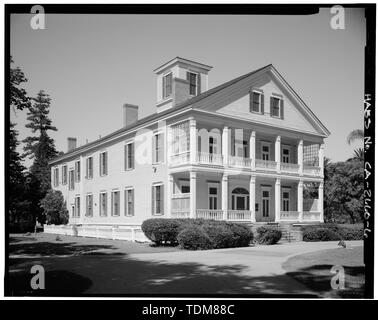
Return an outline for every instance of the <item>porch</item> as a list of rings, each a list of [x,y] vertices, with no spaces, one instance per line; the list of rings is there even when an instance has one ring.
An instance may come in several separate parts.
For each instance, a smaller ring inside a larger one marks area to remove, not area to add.
[[[168,212],[171,218],[196,218],[244,222],[323,222],[323,183],[305,182],[299,179],[287,180],[279,178],[271,178],[251,176],[239,174],[235,175],[200,171],[198,172],[186,172],[171,174],[168,189]]]

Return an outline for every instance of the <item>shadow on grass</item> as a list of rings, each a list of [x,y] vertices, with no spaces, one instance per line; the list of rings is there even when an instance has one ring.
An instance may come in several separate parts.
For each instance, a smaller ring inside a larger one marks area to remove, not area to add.
[[[332,289],[331,284],[331,280],[334,275],[330,272],[333,265],[325,264],[320,265],[315,265],[297,270],[292,272],[288,272],[287,275],[311,289],[324,297],[345,298],[363,298],[365,286],[365,268],[362,266],[344,266],[345,276],[345,289]]]
[[[299,297],[316,298],[317,294],[309,294],[308,290],[298,283],[285,275],[252,277],[245,274],[246,265],[220,265],[212,266],[196,263],[172,263],[140,260],[126,255],[122,257],[109,254],[98,256],[87,255],[81,256],[57,257],[19,260],[11,269],[9,276],[9,295],[18,296],[140,296],[144,295],[153,296],[179,296],[240,295],[254,297]],[[35,264],[42,265],[46,272],[45,290],[31,290],[30,281],[34,275],[30,274],[30,267]]]

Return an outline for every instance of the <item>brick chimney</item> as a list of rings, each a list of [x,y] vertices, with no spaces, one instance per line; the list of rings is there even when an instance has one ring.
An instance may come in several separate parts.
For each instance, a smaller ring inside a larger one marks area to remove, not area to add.
[[[123,127],[126,127],[131,125],[137,121],[138,119],[138,106],[136,105],[128,104],[124,104],[123,107]]]
[[[68,137],[67,140],[67,152],[69,152],[77,148],[77,139],[73,137]]]

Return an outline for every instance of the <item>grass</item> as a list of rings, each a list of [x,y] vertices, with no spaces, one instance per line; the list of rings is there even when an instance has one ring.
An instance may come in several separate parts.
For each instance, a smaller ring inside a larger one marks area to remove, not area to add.
[[[365,281],[365,273],[363,259],[363,246],[358,247],[330,249],[296,256],[291,258],[283,264],[283,268],[287,271],[287,275],[292,277],[299,282],[319,293],[321,297],[328,298],[363,298]],[[331,279],[336,275],[330,272],[333,266],[343,266],[345,273],[345,289],[332,289],[331,284]]]

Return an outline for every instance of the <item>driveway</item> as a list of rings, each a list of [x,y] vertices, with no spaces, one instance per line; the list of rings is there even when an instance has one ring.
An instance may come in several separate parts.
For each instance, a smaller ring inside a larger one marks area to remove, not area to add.
[[[161,295],[174,296],[229,294],[257,297],[299,296],[318,297],[317,293],[309,289],[286,274],[281,265],[292,256],[321,250],[337,248],[337,242],[301,243],[287,243],[270,246],[261,246],[242,248],[201,251],[165,250],[154,248],[149,248],[141,244],[122,244],[118,241],[107,240],[107,246],[102,245],[103,240],[90,239],[90,248],[80,243],[80,239],[70,238],[63,243],[43,242],[43,246],[50,245],[48,254],[37,243],[33,243],[32,251],[11,250],[9,287],[11,295],[77,296],[104,295],[114,295],[130,296],[147,295],[154,296]],[[37,291],[30,289],[30,268],[36,264],[42,265],[46,273],[46,289]],[[349,241],[347,246],[362,246],[362,241]],[[23,242],[13,244],[25,248]],[[68,250],[71,245],[74,249]]]

